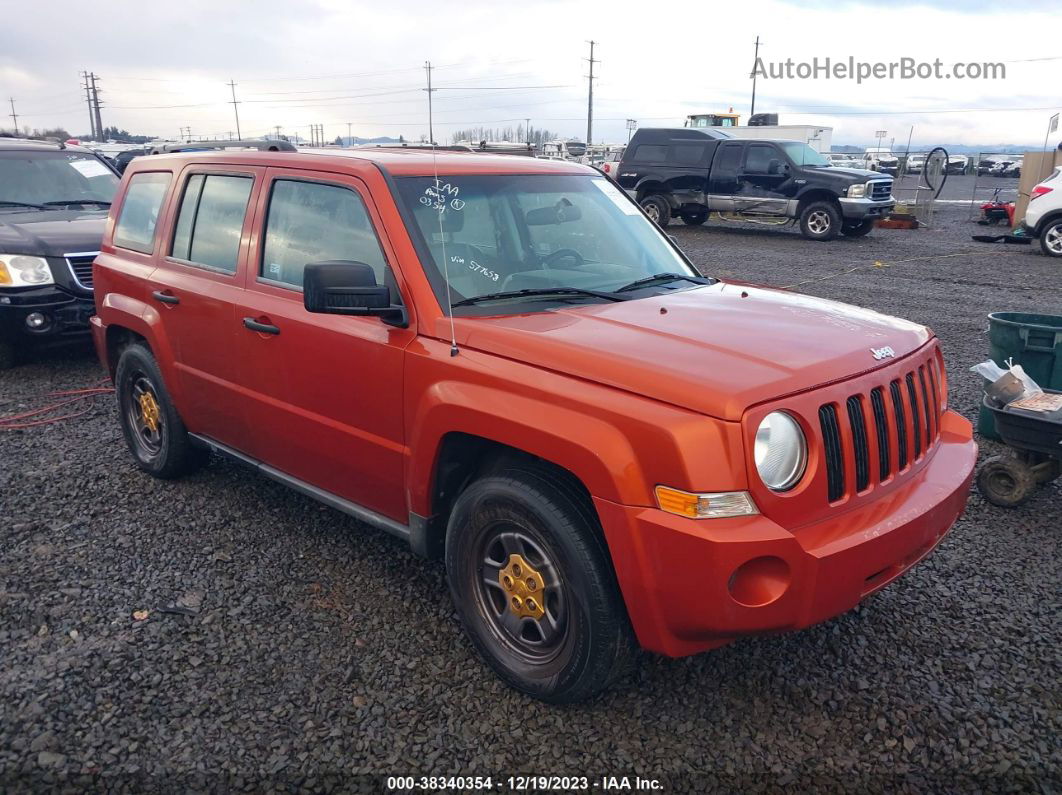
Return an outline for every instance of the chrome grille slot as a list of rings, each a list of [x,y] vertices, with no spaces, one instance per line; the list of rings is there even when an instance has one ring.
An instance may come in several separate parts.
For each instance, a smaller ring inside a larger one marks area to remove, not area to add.
[[[73,277],[77,285],[85,289],[93,289],[93,275],[92,266],[95,259],[99,252],[84,252],[86,253],[68,254],[64,256]]]
[[[886,200],[890,198],[893,184],[891,180],[879,180],[870,183],[870,198],[873,200]]]

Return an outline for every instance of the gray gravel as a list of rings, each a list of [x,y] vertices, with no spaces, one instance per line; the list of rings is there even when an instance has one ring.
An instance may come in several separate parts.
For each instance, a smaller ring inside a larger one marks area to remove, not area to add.
[[[477,659],[459,630],[439,563],[419,561],[393,539],[221,460],[181,483],[158,483],[134,469],[120,436],[112,401],[104,396],[83,418],[0,437],[0,791],[50,787],[166,790],[382,788],[381,774],[479,774],[568,774],[658,777],[673,792],[804,789],[890,791],[1057,791],[1062,785],[1060,758],[1059,553],[1062,494],[1054,483],[1019,510],[1002,511],[972,494],[967,515],[931,559],[850,613],[819,627],[785,636],[748,639],[684,661],[644,656],[632,677],[591,704],[558,710],[507,690]],[[1062,267],[1029,249],[971,244],[965,208],[944,211],[940,228],[913,232],[878,230],[865,240],[807,243],[791,229],[766,231],[712,221],[704,228],[670,229],[706,272],[780,286],[837,273],[857,265],[968,251],[968,256],[867,269],[801,287],[803,291],[879,309],[931,325],[941,337],[952,377],[952,406],[973,418],[979,384],[965,369],[986,355],[986,313],[995,310],[1061,311]],[[38,405],[47,391],[91,385],[103,375],[89,353],[73,351],[0,374],[0,415]]]

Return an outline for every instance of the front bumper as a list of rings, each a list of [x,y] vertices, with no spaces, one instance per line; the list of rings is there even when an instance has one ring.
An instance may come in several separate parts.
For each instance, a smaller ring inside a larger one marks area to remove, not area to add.
[[[19,344],[38,346],[48,346],[87,338],[89,333],[88,319],[94,314],[94,300],[90,297],[79,297],[52,286],[28,290],[0,290],[0,339]],[[31,329],[26,322],[27,317],[37,312],[45,317],[47,324],[38,329]]]
[[[646,649],[671,656],[684,656],[723,645],[742,635],[788,631],[816,624],[851,609],[864,597],[888,584],[931,552],[964,511],[977,454],[970,423],[950,410],[942,415],[940,441],[931,461],[912,475],[907,483],[886,495],[792,532],[765,515],[713,520],[689,520],[652,508],[625,506],[595,498],[627,609],[640,644]]]
[[[848,220],[862,220],[872,218],[884,218],[894,209],[895,202],[890,196],[890,200],[873,200],[865,198],[840,198],[839,201],[843,217]]]

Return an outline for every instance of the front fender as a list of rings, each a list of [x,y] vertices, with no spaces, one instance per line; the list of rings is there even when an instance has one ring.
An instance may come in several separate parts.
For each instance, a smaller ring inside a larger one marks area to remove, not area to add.
[[[168,391],[180,412],[184,403],[180,390],[180,383],[174,366],[175,354],[158,311],[155,307],[135,298],[118,293],[108,293],[98,302],[97,313],[105,341],[108,330],[116,328],[125,329],[143,337],[150,347],[161,371]],[[105,366],[112,370],[117,362],[104,361]],[[101,358],[106,351],[106,341],[100,348]]]

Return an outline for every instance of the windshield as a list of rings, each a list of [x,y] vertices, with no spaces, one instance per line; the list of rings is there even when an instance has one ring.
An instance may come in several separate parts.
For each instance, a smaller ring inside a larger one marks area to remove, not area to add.
[[[441,177],[438,183],[431,177],[398,178],[400,196],[415,219],[425,269],[442,307],[446,307],[446,271],[449,278],[452,303],[499,292],[567,288],[608,292],[657,273],[697,275],[665,237],[618,188],[604,177],[572,175],[464,175]],[[509,304],[491,306],[491,313],[525,311],[531,307]],[[552,300],[589,300],[585,293],[581,298],[559,297]],[[455,308],[455,313],[476,311],[470,308]],[[680,282],[684,289],[693,284]]]
[[[38,205],[83,201],[106,204],[111,202],[119,182],[113,171],[93,155],[60,150],[47,151],[13,151],[0,153],[0,203],[5,202]]]
[[[805,143],[795,142],[781,142],[780,145],[789,157],[796,165],[803,166],[829,166],[830,162],[818,152],[813,149]]]

